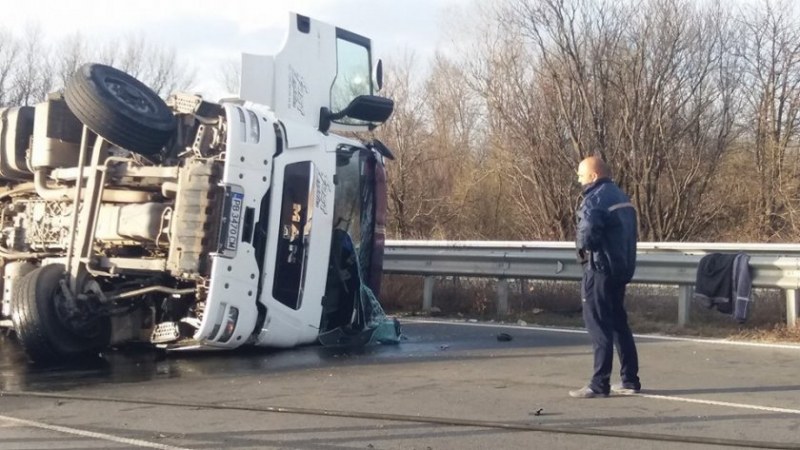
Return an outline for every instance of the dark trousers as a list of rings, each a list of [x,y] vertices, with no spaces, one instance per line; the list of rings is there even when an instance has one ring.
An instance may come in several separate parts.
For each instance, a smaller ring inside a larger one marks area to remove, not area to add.
[[[629,327],[624,304],[625,284],[613,281],[604,274],[596,272],[587,267],[583,274],[582,287],[583,316],[594,350],[594,372],[589,386],[597,392],[609,393],[613,356],[613,347],[616,346],[621,366],[620,372],[622,383],[629,387],[641,387],[638,375],[638,356],[632,333]]]

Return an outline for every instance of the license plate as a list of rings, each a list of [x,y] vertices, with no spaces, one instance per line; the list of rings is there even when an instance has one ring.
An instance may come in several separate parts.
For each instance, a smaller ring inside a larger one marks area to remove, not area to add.
[[[242,226],[244,206],[244,195],[240,188],[233,186],[226,187],[225,201],[222,220],[219,247],[218,253],[228,257],[234,257],[238,247],[239,238]]]

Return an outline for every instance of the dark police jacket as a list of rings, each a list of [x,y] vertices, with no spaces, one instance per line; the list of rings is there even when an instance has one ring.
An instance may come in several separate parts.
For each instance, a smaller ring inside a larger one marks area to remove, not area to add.
[[[712,253],[704,256],[700,261],[698,265],[694,296],[703,300],[708,308],[716,307],[719,312],[730,314],[740,323],[744,323],[747,319],[752,300],[751,292],[752,286],[752,278],[749,265],[750,255],[740,252],[735,254]]]
[[[602,178],[585,187],[581,204],[577,212],[577,226],[576,247],[579,253],[585,255],[591,270],[601,273],[620,283],[628,283],[632,278],[635,270],[637,237],[637,220],[635,208],[622,190],[608,178]]]

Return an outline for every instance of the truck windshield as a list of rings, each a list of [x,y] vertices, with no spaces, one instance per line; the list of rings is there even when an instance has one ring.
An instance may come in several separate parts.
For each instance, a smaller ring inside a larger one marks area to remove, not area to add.
[[[335,196],[334,217],[334,229],[346,232],[352,240],[357,251],[362,247],[362,227],[370,225],[371,208],[363,204],[365,192],[361,192],[366,188],[363,178],[364,170],[363,156],[357,147],[346,147],[337,150],[337,165],[336,172],[337,180]]]
[[[383,221],[382,208],[386,201],[381,199],[384,192],[379,159],[374,152],[365,148],[343,145],[337,148],[337,163],[334,214],[334,227],[332,235],[330,268],[328,274],[320,328],[319,341],[324,345],[346,345],[371,342],[398,343],[401,337],[399,323],[387,317],[377,298],[375,278],[380,279],[381,266],[375,264],[374,255],[379,259],[383,248],[383,235],[379,228]]]
[[[325,332],[341,327],[355,325],[358,330],[365,326],[365,319],[362,293],[365,287],[362,280],[368,279],[370,269],[369,264],[372,256],[375,212],[374,203],[374,178],[367,173],[365,161],[369,157],[374,157],[369,150],[349,145],[341,145],[336,152],[336,175],[335,196],[330,268],[326,286],[326,305],[321,323],[321,331]]]

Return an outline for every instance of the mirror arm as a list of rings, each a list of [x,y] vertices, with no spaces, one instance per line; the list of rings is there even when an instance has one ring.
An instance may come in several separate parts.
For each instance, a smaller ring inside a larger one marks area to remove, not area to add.
[[[332,113],[328,107],[321,107],[320,112],[320,116],[319,131],[323,133],[327,133],[333,120],[341,119],[346,116],[347,108],[342,111],[338,113]]]
[[[323,133],[327,133],[330,128],[332,121],[340,119],[347,116],[347,113],[350,111],[349,104],[348,107],[337,113],[332,113],[328,107],[321,107],[320,112],[320,122],[319,131]]]
[[[323,133],[327,133],[330,127],[331,123],[331,113],[329,108],[322,106],[320,110],[319,131]]]

